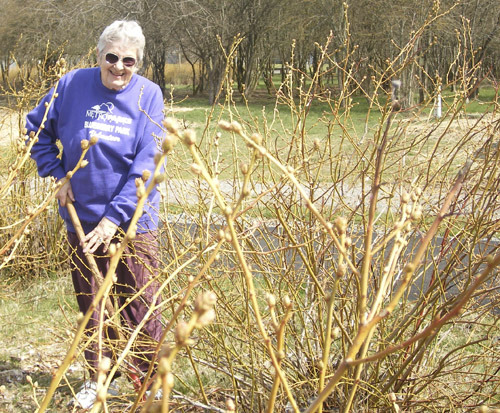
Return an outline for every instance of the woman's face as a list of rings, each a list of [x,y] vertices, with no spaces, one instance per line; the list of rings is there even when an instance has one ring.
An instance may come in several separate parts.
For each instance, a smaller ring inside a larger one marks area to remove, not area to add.
[[[126,87],[130,81],[133,75],[137,70],[137,63],[131,66],[130,65],[132,60],[126,58],[133,58],[133,60],[137,61],[137,50],[121,43],[112,43],[107,45],[103,51],[98,56],[98,60],[101,71],[101,79],[104,86],[112,90],[118,91]],[[115,61],[117,56],[119,60]]]

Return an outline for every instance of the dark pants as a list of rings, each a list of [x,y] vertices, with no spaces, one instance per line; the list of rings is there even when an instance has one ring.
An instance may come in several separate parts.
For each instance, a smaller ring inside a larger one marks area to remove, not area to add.
[[[147,233],[138,233],[133,243],[127,247],[116,269],[116,282],[113,286],[112,295],[118,308],[125,306],[121,313],[121,330],[127,341],[129,335],[144,318],[153,301],[153,296],[159,286],[157,282],[150,283],[146,289],[135,299],[129,302],[127,300],[139,291],[157,274],[158,262],[157,258],[158,248],[155,231]],[[76,234],[68,231],[68,239],[71,250],[71,268],[72,278],[80,311],[85,314],[89,308],[98,289],[80,245]],[[136,340],[132,348],[130,360],[135,368],[143,372],[147,371],[151,362],[154,349],[162,334],[162,325],[160,321],[160,313],[157,309],[148,319]],[[113,342],[117,337],[114,329],[103,327],[103,342],[111,344],[103,348],[103,356],[113,359]],[[85,356],[91,370],[95,371],[98,364],[97,340],[93,340],[92,344],[86,347]],[[104,279],[111,259],[102,253],[102,244],[94,254],[97,265]],[[100,305],[92,314],[87,326],[87,336],[94,334],[98,330],[99,321]]]

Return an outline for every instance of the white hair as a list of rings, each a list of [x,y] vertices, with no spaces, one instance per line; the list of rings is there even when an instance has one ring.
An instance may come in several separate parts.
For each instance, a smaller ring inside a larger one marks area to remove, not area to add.
[[[98,53],[102,54],[107,45],[116,42],[121,42],[128,47],[137,48],[137,57],[138,63],[142,63],[145,44],[145,38],[139,24],[134,21],[124,21],[117,20],[105,28],[100,37],[97,45]]]

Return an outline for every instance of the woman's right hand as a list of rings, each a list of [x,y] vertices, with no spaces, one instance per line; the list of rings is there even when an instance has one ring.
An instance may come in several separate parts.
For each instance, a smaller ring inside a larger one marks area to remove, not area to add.
[[[75,200],[71,185],[69,180],[64,184],[63,184],[59,190],[56,195],[57,200],[58,199],[61,206],[65,208],[67,201],[68,197],[73,203]]]

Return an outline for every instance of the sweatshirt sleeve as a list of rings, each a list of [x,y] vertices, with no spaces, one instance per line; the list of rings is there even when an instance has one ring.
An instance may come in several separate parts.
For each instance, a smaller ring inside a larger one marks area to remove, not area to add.
[[[59,154],[61,152],[56,144],[58,137],[57,131],[58,115],[57,102],[57,97],[47,111],[47,117],[38,136],[38,140],[33,146],[31,152],[31,156],[37,164],[38,172],[41,177],[53,176],[58,180],[66,176]],[[26,127],[28,134],[32,131],[36,133],[42,124],[46,110],[46,103],[49,104],[50,100],[54,93],[54,87],[33,110],[28,113],[26,120]]]
[[[105,213],[105,217],[118,225],[125,223],[131,220],[137,206],[137,200],[135,180],[142,176],[144,170],[148,170],[152,172],[154,168],[154,156],[159,150],[155,136],[160,137],[162,133],[161,122],[163,118],[163,111],[164,107],[163,98],[160,89],[156,86],[149,106],[149,110],[145,109],[147,116],[141,112],[141,116],[145,118],[143,133],[138,139],[136,154],[127,177],[127,181],[119,193],[114,197]],[[149,201],[154,203],[157,193],[156,188],[149,196]]]

